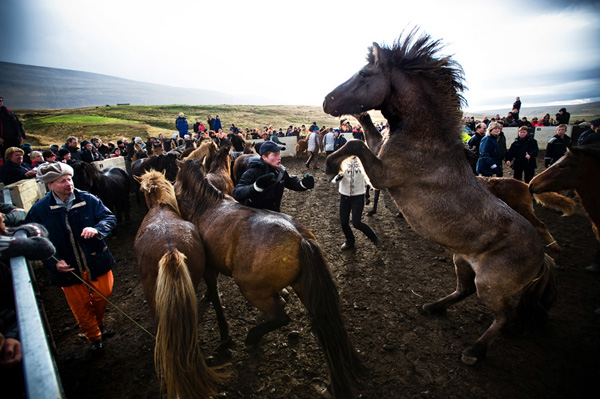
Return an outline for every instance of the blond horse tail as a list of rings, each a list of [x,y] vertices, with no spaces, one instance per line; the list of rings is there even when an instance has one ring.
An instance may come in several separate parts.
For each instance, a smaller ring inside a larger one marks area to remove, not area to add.
[[[573,199],[569,198],[557,193],[553,192],[544,192],[546,193],[533,194],[533,198],[537,201],[536,202],[542,205],[562,212],[564,216],[571,216],[574,212],[575,207],[575,203]]]
[[[157,332],[154,356],[157,374],[166,388],[168,399],[207,398],[217,393],[213,387],[224,379],[224,375],[218,373],[207,367],[202,357],[198,341],[198,320],[196,296],[194,287],[186,263],[185,255],[176,250],[164,255],[160,260],[156,288],[156,310]]]

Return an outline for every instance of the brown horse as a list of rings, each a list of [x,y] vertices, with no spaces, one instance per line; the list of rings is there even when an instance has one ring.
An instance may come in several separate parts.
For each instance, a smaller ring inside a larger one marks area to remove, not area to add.
[[[330,374],[332,394],[338,398],[350,398],[353,386],[362,375],[363,367],[357,353],[350,341],[340,313],[338,291],[325,260],[322,251],[311,232],[288,215],[244,206],[219,191],[209,184],[202,171],[199,160],[187,160],[178,174],[175,187],[182,216],[196,225],[205,242],[207,264],[218,272],[232,277],[245,298],[265,315],[265,320],[249,330],[245,342],[251,345],[257,344],[265,334],[287,324],[290,320],[283,307],[279,293],[284,288],[291,286],[307,309],[312,319],[313,330],[324,352]],[[227,323],[221,323],[221,336],[228,336]]]
[[[149,211],[142,222],[135,239],[134,246],[137,263],[141,273],[144,295],[149,304],[156,328],[155,362],[157,373],[166,386],[168,398],[205,398],[216,394],[213,386],[221,381],[223,376],[214,372],[205,365],[198,342],[198,316],[195,289],[204,273],[205,259],[203,242],[195,226],[181,218],[172,185],[161,172],[151,171],[135,179],[140,183]]]
[[[204,159],[205,170],[209,170],[208,169],[213,158],[219,149],[216,143],[210,138],[203,138],[200,142],[197,148],[195,149],[186,156],[181,156],[184,161],[188,159]]]
[[[306,153],[308,146],[308,138],[304,139],[299,139],[295,147],[295,156],[296,158],[300,158],[301,156],[306,155]]]
[[[237,157],[234,162],[232,170],[232,177],[234,184],[238,184],[237,183],[242,175],[248,168],[248,163],[251,158],[257,158],[260,156],[254,152],[249,154],[243,154]]]
[[[214,156],[211,163],[206,176],[207,180],[222,192],[230,196],[233,194],[234,184],[231,175],[231,163],[230,146],[228,145],[220,147]]]
[[[386,140],[369,130],[365,131],[368,147],[360,140],[351,140],[327,159],[329,171],[338,170],[341,161],[351,155],[359,157],[373,186],[379,189],[387,189],[407,221],[415,231],[453,252],[457,283],[455,292],[433,303],[424,305],[423,310],[430,314],[443,312],[449,306],[477,292],[479,297],[493,313],[494,321],[482,336],[462,353],[462,362],[472,365],[485,356],[488,347],[512,318],[513,312],[508,299],[521,292],[517,313],[521,320],[544,319],[556,296],[556,285],[552,273],[553,258],[544,254],[542,242],[531,224],[489,191],[474,175],[466,158],[460,136],[463,77],[462,68],[449,57],[436,57],[441,47],[440,41],[433,41],[427,34],[417,38],[414,29],[404,40],[400,39],[390,48],[384,48],[374,43],[367,58],[368,64],[352,77],[326,96],[323,107],[326,113],[336,116],[348,114],[364,119],[368,110],[379,109],[390,124],[390,133]],[[469,211],[468,204],[473,204],[473,209]]]
[[[580,200],[582,205],[592,222],[592,227],[598,241],[600,241],[600,185],[597,180],[600,175],[600,144],[596,143],[572,148],[559,160],[545,171],[534,177],[529,184],[529,190],[535,194],[570,189],[574,189]]]

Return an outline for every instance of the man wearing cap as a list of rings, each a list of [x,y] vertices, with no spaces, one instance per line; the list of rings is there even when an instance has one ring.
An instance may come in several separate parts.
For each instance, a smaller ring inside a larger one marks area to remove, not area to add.
[[[73,168],[65,163],[49,163],[38,167],[37,178],[48,186],[50,192],[32,206],[26,218],[27,223],[35,222],[44,225],[49,233],[49,238],[56,248],[56,252],[54,256],[43,261],[49,272],[52,283],[62,288],[68,303],[84,335],[91,344],[90,350],[96,354],[102,353],[104,348],[102,338],[110,335],[103,325],[107,302],[104,298],[110,297],[113,286],[113,275],[111,269],[115,265],[115,261],[104,240],[112,231],[116,225],[116,219],[109,209],[105,207],[100,199],[90,193],[75,189],[72,180]],[[82,280],[94,288],[89,288]]]
[[[249,168],[241,177],[233,192],[233,197],[239,202],[243,204],[254,208],[271,210],[276,212],[280,212],[281,201],[285,187],[295,191],[305,191],[314,187],[314,179],[311,175],[306,175],[301,179],[295,176],[290,176],[281,162],[280,147],[272,141],[263,142],[260,148],[260,158],[252,158],[248,163]]]
[[[0,168],[0,180],[6,185],[8,185],[24,179],[32,178],[36,176],[36,172],[32,170],[31,166],[23,162],[24,151],[20,148],[16,147],[9,147],[5,153],[5,162]]]

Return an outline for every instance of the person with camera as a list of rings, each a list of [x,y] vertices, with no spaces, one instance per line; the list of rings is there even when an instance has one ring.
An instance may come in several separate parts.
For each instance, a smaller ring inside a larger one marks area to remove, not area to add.
[[[313,176],[307,174],[301,179],[293,175],[289,175],[285,168],[281,163],[281,148],[275,143],[271,141],[265,141],[260,148],[260,158],[252,158],[248,163],[249,168],[241,177],[233,192],[234,199],[243,204],[254,208],[271,210],[276,212],[280,212],[281,202],[285,187],[295,191],[305,191],[314,187],[314,180]]]

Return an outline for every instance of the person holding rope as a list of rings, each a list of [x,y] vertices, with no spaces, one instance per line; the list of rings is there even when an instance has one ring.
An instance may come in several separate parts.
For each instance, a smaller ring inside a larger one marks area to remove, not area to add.
[[[41,165],[37,172],[37,178],[48,186],[50,192],[43,198],[34,204],[26,216],[26,223],[40,223],[49,231],[49,238],[56,248],[56,253],[51,257],[43,261],[50,274],[51,283],[62,288],[68,303],[83,333],[90,344],[90,350],[95,354],[101,354],[104,350],[103,339],[111,335],[103,325],[107,301],[112,292],[114,282],[112,268],[116,263],[104,240],[112,231],[116,225],[116,218],[99,198],[87,192],[75,189],[72,180],[73,168],[65,163],[51,163]]]

